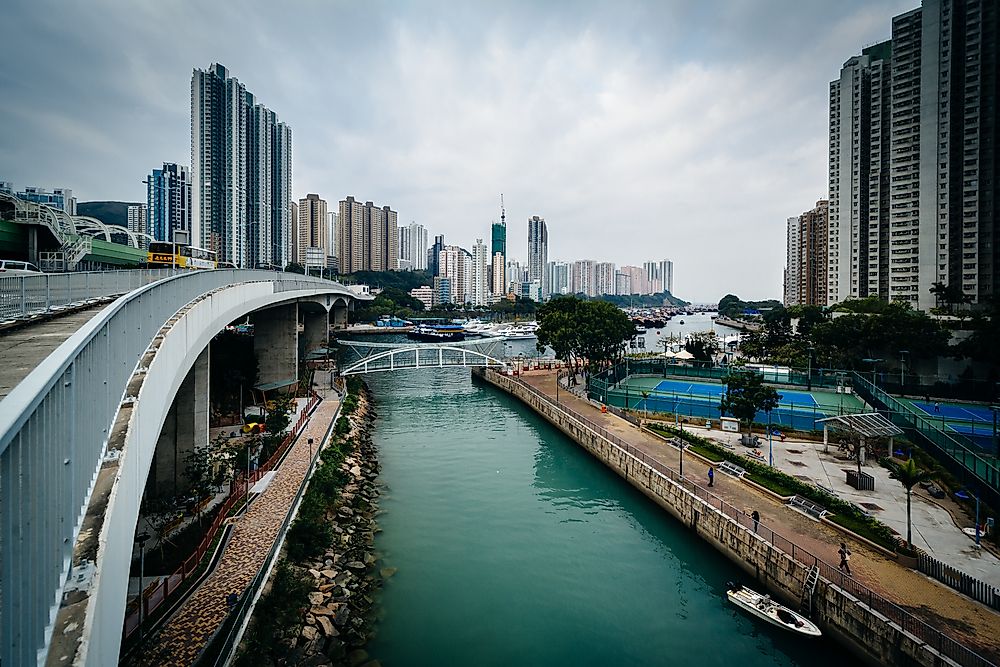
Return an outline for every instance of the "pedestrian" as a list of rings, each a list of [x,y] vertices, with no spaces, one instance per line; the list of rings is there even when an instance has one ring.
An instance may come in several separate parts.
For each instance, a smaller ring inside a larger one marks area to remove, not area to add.
[[[936,413],[940,413],[940,404],[939,402],[935,402],[934,405],[934,409]]]
[[[753,510],[751,517],[753,521],[754,525],[753,529],[755,534],[757,533],[759,525],[760,519],[760,515],[757,510]]]
[[[850,577],[852,575],[849,563],[851,555],[851,551],[847,547],[846,543],[842,542],[838,552],[840,556],[840,570],[846,572]]]
[[[236,605],[238,600],[238,596],[235,592],[231,592],[226,598],[226,602],[228,609],[233,609]]]
[[[710,466],[708,470],[708,478],[709,482],[708,486],[710,487],[714,486],[714,468]]]

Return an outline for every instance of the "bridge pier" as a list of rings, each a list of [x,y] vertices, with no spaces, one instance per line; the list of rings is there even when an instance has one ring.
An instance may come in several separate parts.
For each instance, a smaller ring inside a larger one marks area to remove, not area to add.
[[[333,304],[331,311],[332,316],[331,318],[333,327],[336,329],[342,329],[347,327],[348,323],[348,315],[349,305],[338,300]]]
[[[258,383],[265,384],[293,380],[298,377],[298,304],[293,303],[254,312],[250,315],[254,326],[254,349],[259,365]]]
[[[147,488],[156,497],[170,497],[178,495],[188,488],[188,481],[184,473],[187,456],[197,447],[207,446],[209,441],[210,383],[210,354],[208,346],[201,353],[181,384],[167,414],[157,442]]]
[[[319,310],[306,310],[301,303],[300,308],[302,314],[303,330],[299,338],[299,352],[300,358],[305,359],[309,352],[328,345],[329,333],[329,314],[325,309]]]

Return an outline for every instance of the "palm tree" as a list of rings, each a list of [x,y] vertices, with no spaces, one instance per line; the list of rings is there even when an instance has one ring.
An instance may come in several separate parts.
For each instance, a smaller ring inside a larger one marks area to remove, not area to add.
[[[922,469],[917,466],[914,460],[910,458],[902,464],[895,464],[894,469],[895,478],[899,481],[906,491],[907,529],[907,543],[910,549],[913,549],[912,541],[911,518],[911,492],[914,485],[932,478],[935,474],[933,471]]]

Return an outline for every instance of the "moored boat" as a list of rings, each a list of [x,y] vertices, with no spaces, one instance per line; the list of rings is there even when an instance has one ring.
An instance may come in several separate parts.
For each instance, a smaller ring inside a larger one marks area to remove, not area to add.
[[[805,636],[818,637],[822,634],[818,627],[808,619],[780,604],[771,599],[769,595],[758,593],[738,583],[731,582],[728,587],[727,596],[730,602],[757,617],[773,625]]]
[[[407,336],[412,339],[425,342],[437,342],[460,341],[465,339],[465,333],[460,325],[432,325],[422,324],[407,332]]]

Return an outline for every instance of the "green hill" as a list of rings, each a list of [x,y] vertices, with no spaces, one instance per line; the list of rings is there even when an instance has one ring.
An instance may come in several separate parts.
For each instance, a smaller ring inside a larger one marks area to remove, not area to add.
[[[77,205],[77,215],[93,217],[106,224],[118,225],[123,227],[127,226],[127,212],[128,206],[136,204],[138,202],[104,201],[93,201],[89,202],[79,202]]]

